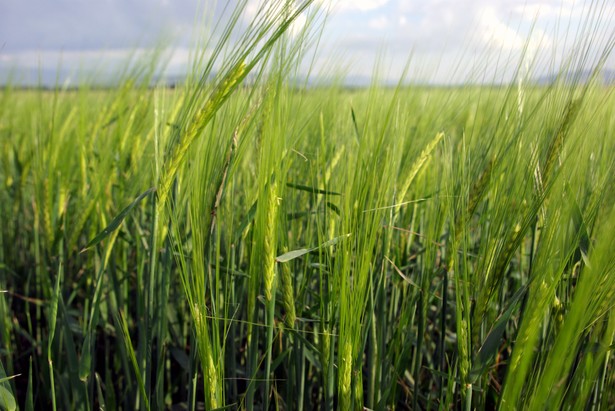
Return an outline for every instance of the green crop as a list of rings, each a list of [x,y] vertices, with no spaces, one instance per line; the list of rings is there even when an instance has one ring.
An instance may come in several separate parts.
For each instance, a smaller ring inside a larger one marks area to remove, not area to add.
[[[311,2],[269,2],[248,27],[241,27],[242,0],[225,27],[218,27],[208,55],[197,55],[189,80],[181,87],[151,86],[161,53],[122,74],[116,88],[97,89],[84,84],[77,89],[23,90],[7,85],[0,94],[0,407],[4,409],[280,409],[299,410],[322,409],[612,409],[615,405],[615,313],[615,94],[596,77],[615,44],[612,36],[600,55],[585,53],[594,39],[590,23],[582,31],[557,81],[547,86],[533,85],[519,74],[511,85],[437,88],[417,85],[348,89],[339,85],[299,86],[296,74],[318,36],[322,14]],[[290,35],[289,28],[301,13],[308,16],[304,31]],[[588,69],[595,74],[588,82],[570,75]]]

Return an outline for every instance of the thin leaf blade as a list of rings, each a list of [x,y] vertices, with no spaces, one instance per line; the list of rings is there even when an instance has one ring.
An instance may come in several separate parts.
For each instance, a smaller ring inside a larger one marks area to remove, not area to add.
[[[152,187],[141,194],[130,204],[126,207],[112,220],[110,224],[92,239],[81,252],[84,252],[101,242],[103,240],[119,227],[123,221],[133,208],[137,206],[142,200],[150,194],[156,191],[156,188]]]

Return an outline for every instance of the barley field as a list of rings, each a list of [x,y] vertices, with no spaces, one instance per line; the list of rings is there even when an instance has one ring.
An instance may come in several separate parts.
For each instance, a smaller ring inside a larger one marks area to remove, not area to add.
[[[236,19],[223,28],[211,55],[198,55],[186,83],[173,88],[155,84],[157,53],[119,74],[117,88],[27,89],[5,86],[0,93],[0,402],[2,409],[99,410],[278,410],[418,410],[529,409],[602,410],[615,409],[615,173],[615,96],[613,87],[598,82],[599,69],[614,45],[612,37],[598,56],[587,57],[582,39],[553,83],[541,86],[526,80],[522,63],[511,84],[437,87],[405,84],[350,89],[335,81],[322,85],[297,83],[295,70],[319,31],[307,5],[295,10],[273,1],[239,37],[232,35]],[[285,34],[300,13],[308,13],[308,24],[298,36]],[[574,75],[585,70],[596,74],[588,79]]]

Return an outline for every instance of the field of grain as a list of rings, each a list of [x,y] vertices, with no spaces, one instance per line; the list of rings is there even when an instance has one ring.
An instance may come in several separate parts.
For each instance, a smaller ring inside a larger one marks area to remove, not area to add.
[[[615,405],[615,314],[615,96],[611,87],[569,75],[599,66],[610,49],[593,63],[577,51],[557,82],[539,87],[520,77],[510,85],[438,87],[400,85],[351,89],[334,85],[302,87],[293,75],[311,31],[290,38],[285,33],[296,14],[273,7],[237,41],[223,35],[210,61],[196,61],[192,77],[181,87],[151,86],[155,58],[123,74],[117,88],[98,89],[84,85],[77,89],[23,90],[6,85],[0,92],[0,407],[7,409],[188,409],[382,410],[393,409],[613,409]]]

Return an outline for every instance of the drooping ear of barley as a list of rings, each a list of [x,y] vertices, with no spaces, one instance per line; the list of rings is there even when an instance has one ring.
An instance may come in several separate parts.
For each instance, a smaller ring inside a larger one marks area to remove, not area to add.
[[[401,184],[399,187],[397,200],[400,202],[404,201],[405,196],[412,183],[421,169],[431,157],[434,150],[438,145],[444,136],[444,133],[440,132],[427,144],[419,156],[401,179]]]
[[[472,215],[480,201],[482,199],[489,184],[489,180],[492,174],[493,169],[494,165],[494,160],[490,159],[485,167],[480,174],[478,179],[471,188],[469,197],[468,201],[467,214]]]
[[[181,133],[181,137],[175,140],[175,145],[170,147],[168,160],[165,163],[160,179],[158,191],[159,201],[160,207],[166,207],[166,203],[175,177],[189,149],[197,138],[200,135],[224,102],[227,100],[231,93],[240,83],[246,75],[246,64],[240,60],[215,87],[201,109],[197,111],[189,122],[185,131]]]
[[[556,162],[560,155],[563,147],[570,132],[570,129],[576,118],[580,109],[582,101],[577,99],[568,102],[564,110],[561,121],[552,138],[549,144],[546,156],[544,161],[541,174],[542,176],[543,185],[546,185],[551,178],[551,174]]]
[[[207,75],[211,73],[214,58],[207,64],[201,80],[197,88],[186,101],[185,109],[180,114],[179,127],[174,133],[165,163],[158,184],[159,212],[164,210],[176,175],[190,147],[202,132],[222,106],[254,68],[262,61],[267,59],[274,47],[292,25],[308,8],[314,0],[307,0],[298,7],[294,7],[290,2],[272,2],[256,15],[260,24],[250,25],[248,29],[241,37],[231,55],[226,57],[230,63],[225,63],[222,77],[202,104],[201,108],[194,112],[193,104],[198,104],[202,90],[206,85]],[[214,56],[219,57],[230,35],[239,19],[239,15],[245,6],[246,2],[240,2],[220,42],[214,49]],[[293,53],[285,58],[292,59]]]

